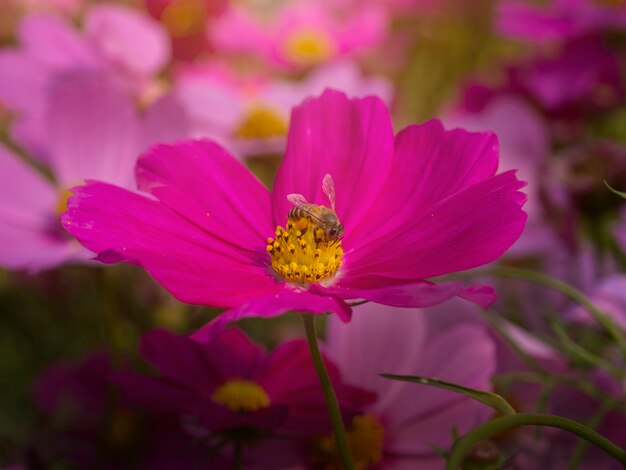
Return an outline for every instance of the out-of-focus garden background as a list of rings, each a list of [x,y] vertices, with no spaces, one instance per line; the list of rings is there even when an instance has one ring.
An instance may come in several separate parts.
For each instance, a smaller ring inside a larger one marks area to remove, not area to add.
[[[173,428],[165,418],[118,411],[125,399],[106,383],[111,369],[154,371],[136,352],[141,335],[158,326],[185,335],[203,326],[221,310],[180,303],[137,266],[99,263],[60,226],[59,216],[66,208],[68,189],[90,178],[132,187],[134,160],[155,143],[191,138],[214,138],[270,187],[283,154],[291,107],[332,87],[352,97],[378,95],[390,108],[396,130],[436,117],[447,127],[496,132],[500,142],[500,170],[516,169],[526,186],[528,222],[523,236],[497,263],[456,277],[494,284],[500,299],[487,313],[457,300],[415,314],[429,317],[429,331],[448,331],[461,322],[481,329],[492,348],[486,384],[523,411],[545,410],[574,418],[595,428],[622,447],[626,445],[626,373],[623,338],[626,325],[626,205],[620,191],[626,191],[626,3],[619,0],[366,0],[267,1],[179,0],[0,0],[0,468],[193,468],[156,453],[167,437],[152,438],[154,429]],[[555,431],[521,432],[493,437],[486,452],[464,468],[620,468],[597,451]],[[297,315],[287,315],[273,320],[247,319],[238,324],[254,340],[270,348],[302,334]],[[340,468],[310,458],[303,463],[318,468]],[[264,468],[285,468],[271,459]],[[602,312],[599,321],[586,298]],[[219,461],[203,468],[232,465]],[[403,468],[439,468],[416,464]]]

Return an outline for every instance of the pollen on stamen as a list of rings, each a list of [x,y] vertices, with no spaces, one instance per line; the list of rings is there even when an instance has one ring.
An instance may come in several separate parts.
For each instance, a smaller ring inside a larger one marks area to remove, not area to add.
[[[278,226],[275,232],[276,238],[268,238],[266,248],[271,260],[271,268],[287,282],[304,285],[322,282],[332,278],[342,265],[343,251],[340,240],[327,241],[307,218],[295,220],[289,219],[285,228]]]

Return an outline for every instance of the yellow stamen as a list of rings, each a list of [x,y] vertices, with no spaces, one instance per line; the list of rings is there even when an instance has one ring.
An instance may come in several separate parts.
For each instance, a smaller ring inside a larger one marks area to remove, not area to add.
[[[206,8],[206,3],[202,0],[174,0],[163,10],[160,20],[173,37],[178,38],[188,36],[202,32],[207,13]]]
[[[313,66],[326,61],[332,57],[336,52],[336,46],[333,40],[325,31],[307,28],[296,31],[288,37],[283,45],[283,53],[288,59],[297,64],[303,66]]]
[[[234,136],[245,139],[259,139],[275,137],[282,137],[286,135],[287,131],[287,125],[286,121],[278,111],[268,106],[261,105],[252,106],[236,131]]]
[[[356,470],[365,470],[374,465],[382,460],[383,452],[383,446],[384,428],[378,419],[370,415],[359,415],[353,418],[351,425],[347,430],[348,445],[354,462]],[[343,467],[336,446],[333,436],[326,436],[317,440],[314,445],[314,453],[313,462],[325,470],[341,470]]]
[[[323,229],[315,227],[307,218],[297,220],[289,219],[286,230],[279,225],[276,229],[276,238],[268,238],[266,249],[270,256],[272,269],[288,282],[305,285],[322,282],[333,277],[342,264],[343,251],[340,240],[326,241],[323,235]]]
[[[56,214],[60,216],[62,214],[67,210],[67,206],[69,198],[73,195],[69,188],[62,188],[59,192],[56,209]]]
[[[234,379],[224,383],[215,390],[212,396],[214,401],[223,405],[232,411],[242,412],[251,411],[256,411],[270,406],[270,399],[266,391],[258,384],[252,381],[238,379]]]

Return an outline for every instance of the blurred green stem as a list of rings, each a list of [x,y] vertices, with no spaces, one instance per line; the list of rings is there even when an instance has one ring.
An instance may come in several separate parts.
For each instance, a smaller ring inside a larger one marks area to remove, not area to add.
[[[574,287],[559,280],[538,272],[523,269],[500,267],[486,271],[486,273],[496,276],[523,279],[541,284],[556,290],[560,292],[585,308],[594,318],[601,325],[602,325],[619,346],[626,359],[626,337],[616,324],[603,312],[595,306],[591,300],[585,295]]]
[[[593,444],[622,464],[626,469],[626,452],[592,429],[573,420],[559,416],[544,414],[515,414],[494,419],[476,428],[467,434],[456,443],[448,459],[446,470],[456,470],[461,468],[465,457],[474,447],[477,443],[494,435],[519,426],[532,425],[560,428],[578,436]]]
[[[240,439],[236,439],[234,443],[234,451],[233,466],[233,470],[241,470],[242,468],[243,452],[243,448],[242,443]]]
[[[336,443],[339,454],[345,470],[353,470],[355,469],[349,447],[346,433],[338,402],[323,359],[318,346],[315,322],[315,315],[302,313],[301,316],[303,323],[309,348],[323,391],[330,417]]]

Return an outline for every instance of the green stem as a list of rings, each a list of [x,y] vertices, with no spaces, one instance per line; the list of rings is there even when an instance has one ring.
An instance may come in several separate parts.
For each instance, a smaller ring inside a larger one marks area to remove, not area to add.
[[[514,268],[499,267],[487,271],[487,273],[497,276],[523,279],[545,285],[560,292],[585,308],[594,318],[599,324],[603,326],[616,342],[626,358],[626,337],[616,324],[606,314],[596,307],[588,297],[574,287],[559,280],[534,271]]]
[[[626,469],[626,452],[592,429],[573,420],[559,416],[544,414],[532,414],[528,413],[504,416],[490,421],[472,430],[456,443],[450,455],[445,470],[456,470],[460,468],[466,455],[472,450],[477,443],[494,435],[515,427],[527,425],[545,426],[563,429],[578,436],[595,445],[622,464]]]
[[[243,452],[242,443],[240,439],[236,439],[234,442],[233,465],[233,470],[241,470],[242,468]]]
[[[607,401],[601,406],[586,424],[586,425],[592,429],[596,429],[602,422],[606,416],[616,404],[614,401]],[[568,470],[574,470],[578,468],[584,456],[588,443],[585,439],[579,439],[575,447],[568,465]]]
[[[315,316],[310,314],[302,314],[301,317],[303,322],[310,353],[320,381],[325,398],[331,421],[337,448],[345,470],[354,470],[354,465],[348,444],[347,437],[337,399],[318,345],[315,324]]]

